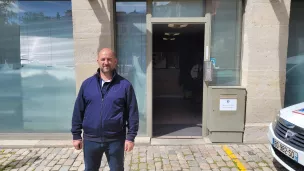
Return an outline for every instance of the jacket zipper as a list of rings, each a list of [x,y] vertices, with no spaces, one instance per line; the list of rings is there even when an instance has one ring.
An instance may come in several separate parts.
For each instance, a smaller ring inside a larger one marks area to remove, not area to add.
[[[101,138],[103,137],[102,130],[103,125],[102,120],[102,115],[103,101],[102,92],[101,91],[100,78],[98,78],[97,82],[98,80],[98,87],[101,100],[101,104],[100,117],[100,126],[101,124],[100,128],[100,132]]]
[[[101,107],[100,116],[101,126],[100,130],[101,138],[103,138],[102,130],[103,130],[102,111],[104,103],[105,102],[103,102],[106,97],[106,96],[110,90],[112,84],[113,78],[112,80],[108,86],[106,92],[102,98],[102,94],[101,89],[102,88],[100,84],[100,77],[98,77],[98,87],[101,99]]]

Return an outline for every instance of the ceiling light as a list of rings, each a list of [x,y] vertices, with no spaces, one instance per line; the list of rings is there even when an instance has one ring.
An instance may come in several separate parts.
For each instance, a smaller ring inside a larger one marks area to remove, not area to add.
[[[180,35],[180,33],[174,33],[174,36],[176,36]]]
[[[167,38],[163,38],[163,40],[169,40]]]
[[[168,27],[170,27],[174,28],[176,26],[173,24],[168,24]]]
[[[175,40],[175,38],[171,38],[170,40]]]
[[[168,24],[168,27],[175,28],[184,28],[188,26],[188,24]]]
[[[166,36],[169,36],[171,34],[169,33],[165,33]]]

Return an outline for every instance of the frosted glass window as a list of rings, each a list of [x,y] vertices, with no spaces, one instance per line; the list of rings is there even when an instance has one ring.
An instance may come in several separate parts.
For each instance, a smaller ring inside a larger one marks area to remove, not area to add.
[[[146,114],[146,1],[128,2],[122,2],[118,1],[116,4],[116,39],[117,55],[119,63],[118,70],[119,73],[131,82],[134,88],[137,99],[139,110],[139,115],[140,120],[139,124],[139,135],[143,136],[147,135]]]

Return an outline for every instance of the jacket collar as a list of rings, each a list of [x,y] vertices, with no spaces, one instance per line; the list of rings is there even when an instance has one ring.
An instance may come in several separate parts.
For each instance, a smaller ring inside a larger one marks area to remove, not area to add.
[[[112,82],[118,74],[117,73],[116,69],[114,69],[113,71]],[[100,76],[100,68],[98,68],[96,74],[95,75],[100,79],[101,79]]]

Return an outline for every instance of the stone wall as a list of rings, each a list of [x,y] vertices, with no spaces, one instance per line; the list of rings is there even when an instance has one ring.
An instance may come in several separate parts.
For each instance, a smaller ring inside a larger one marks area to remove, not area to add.
[[[246,124],[244,139],[244,142],[256,142],[267,141],[266,133],[268,125],[283,106],[285,86],[285,77],[288,37],[288,31],[290,7],[291,0],[247,0],[244,5],[243,26],[242,69],[242,86],[247,88]]]
[[[110,48],[114,48],[114,40],[113,11],[113,0],[72,0],[73,24],[74,47],[76,71],[76,88],[78,92],[82,82],[88,77],[94,74],[98,66],[96,60],[99,49],[105,48],[106,47]]]

